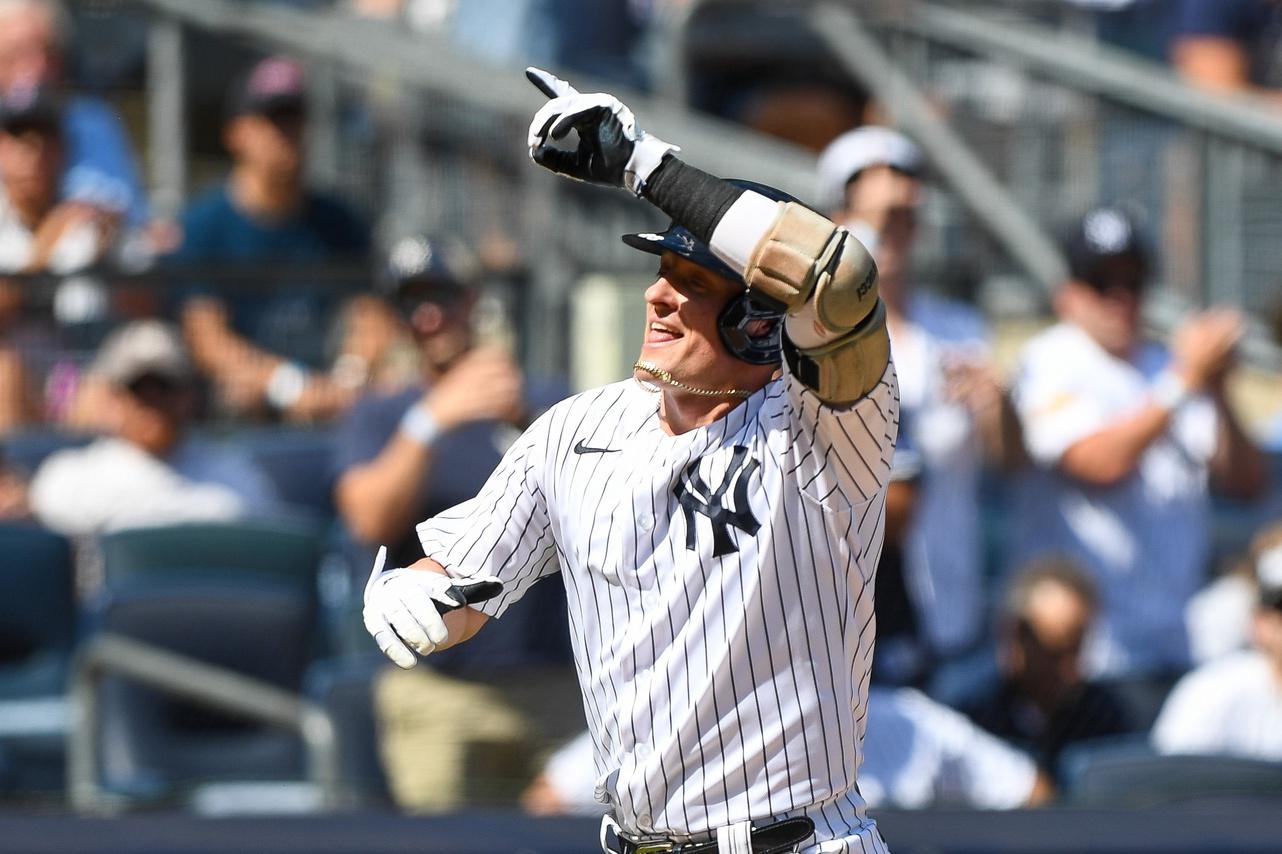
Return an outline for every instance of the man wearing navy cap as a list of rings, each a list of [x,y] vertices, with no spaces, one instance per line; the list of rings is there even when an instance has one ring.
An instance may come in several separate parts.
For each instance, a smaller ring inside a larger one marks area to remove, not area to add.
[[[1089,212],[1074,228],[1064,248],[1072,275],[1055,296],[1060,323],[1031,340],[1024,351],[1015,396],[1030,455],[1041,469],[1025,500],[1016,503],[1021,517],[1011,530],[1037,540],[1016,545],[1017,552],[1058,552],[1075,557],[1093,577],[1102,595],[1098,630],[1087,640],[1086,661],[1093,675],[1150,678],[1181,671],[1190,661],[1183,613],[1189,598],[1205,581],[1209,551],[1207,485],[1242,498],[1256,494],[1263,488],[1264,468],[1262,457],[1245,435],[1227,400],[1226,386],[1243,326],[1241,317],[1231,309],[1213,309],[1193,315],[1176,332],[1169,348],[1142,338],[1140,303],[1150,276],[1149,254],[1135,221],[1120,209],[1100,208]]]
[[[316,420],[345,410],[360,389],[341,375],[320,370],[329,359],[319,342],[325,342],[337,301],[332,293],[305,289],[310,282],[283,278],[287,266],[348,261],[364,267],[369,247],[369,229],[344,203],[305,186],[303,133],[306,114],[306,80],[301,64],[279,56],[258,63],[229,94],[223,140],[234,161],[228,179],[195,199],[181,217],[182,240],[170,261],[184,266],[239,265],[276,281],[272,287],[221,294],[201,286],[202,298],[188,300],[182,310],[184,328],[198,366],[216,382],[223,403],[231,410],[254,412],[267,409],[291,419]]]

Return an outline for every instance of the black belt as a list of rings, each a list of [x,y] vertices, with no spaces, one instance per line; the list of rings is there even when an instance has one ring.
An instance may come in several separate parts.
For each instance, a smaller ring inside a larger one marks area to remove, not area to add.
[[[611,829],[606,832],[602,841],[606,851],[612,854],[717,854],[718,843],[715,837],[710,841],[681,843],[659,837],[631,837]],[[785,854],[796,850],[796,846],[814,834],[814,822],[805,816],[783,820],[752,829],[750,836],[753,854]]]

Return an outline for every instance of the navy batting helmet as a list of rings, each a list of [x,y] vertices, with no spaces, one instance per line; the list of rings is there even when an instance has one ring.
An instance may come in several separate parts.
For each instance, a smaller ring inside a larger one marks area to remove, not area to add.
[[[776,301],[746,289],[746,283],[742,276],[718,258],[707,245],[687,229],[673,222],[665,232],[623,235],[622,239],[627,245],[645,252],[658,255],[669,251],[721,276],[745,285],[744,292],[731,299],[719,315],[718,328],[721,341],[730,353],[741,360],[756,365],[774,364],[781,360],[781,337],[784,308]],[[778,189],[754,182],[740,179],[729,179],[729,183],[777,201],[798,202],[796,198]]]

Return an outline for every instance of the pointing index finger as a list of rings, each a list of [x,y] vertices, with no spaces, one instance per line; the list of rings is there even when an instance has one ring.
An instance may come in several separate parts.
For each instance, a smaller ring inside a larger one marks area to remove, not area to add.
[[[554,98],[566,95],[578,94],[577,90],[569,83],[542,69],[535,67],[527,67],[525,72],[528,79],[548,98]]]

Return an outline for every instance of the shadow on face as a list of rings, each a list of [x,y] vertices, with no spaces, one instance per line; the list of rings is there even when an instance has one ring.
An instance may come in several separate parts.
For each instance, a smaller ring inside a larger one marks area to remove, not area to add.
[[[1042,578],[1027,590],[1022,613],[1013,621],[1007,635],[1005,657],[1008,675],[1015,680],[1025,694],[1046,708],[1053,708],[1065,694],[1083,682],[1081,655],[1086,636],[1094,617],[1093,605],[1077,591],[1055,579]]]
[[[20,124],[0,129],[0,178],[12,203],[23,209],[44,209],[51,206],[56,197],[63,164],[64,149],[60,132],[55,128],[43,125],[24,125]]]
[[[881,165],[862,170],[846,187],[846,208],[838,217],[846,225],[861,223],[876,233],[877,243],[874,254],[879,273],[879,282],[893,287],[907,272],[910,252],[916,236],[922,184],[919,179],[886,165]]]
[[[468,288],[454,283],[425,280],[403,283],[398,289],[395,304],[411,330],[429,375],[438,375],[443,372],[471,347],[473,332],[473,311],[476,301],[476,293]]]
[[[117,410],[116,435],[154,455],[162,456],[172,451],[182,436],[194,415],[195,391],[191,383],[158,374],[144,374],[126,385],[115,387],[114,404]]]
[[[301,109],[291,108],[278,110],[267,114],[250,113],[237,116],[231,119],[225,130],[225,145],[238,164],[261,174],[279,179],[297,180],[301,176],[303,164],[303,135],[305,124],[305,114]]]

